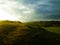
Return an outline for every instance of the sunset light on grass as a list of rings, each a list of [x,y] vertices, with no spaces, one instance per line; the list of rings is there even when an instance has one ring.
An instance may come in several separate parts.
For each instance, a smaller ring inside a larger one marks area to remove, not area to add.
[[[60,45],[60,0],[0,0],[0,45]]]

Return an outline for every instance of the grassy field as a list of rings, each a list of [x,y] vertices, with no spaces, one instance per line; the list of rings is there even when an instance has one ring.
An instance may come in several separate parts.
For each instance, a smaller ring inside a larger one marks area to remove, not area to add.
[[[39,25],[41,24],[35,23],[30,23],[32,24],[28,23],[24,23],[17,21],[1,21],[0,24],[0,45],[56,45],[60,44],[60,27],[44,27],[44,28]]]
[[[58,33],[60,34],[60,27],[45,27],[46,30],[51,32]]]

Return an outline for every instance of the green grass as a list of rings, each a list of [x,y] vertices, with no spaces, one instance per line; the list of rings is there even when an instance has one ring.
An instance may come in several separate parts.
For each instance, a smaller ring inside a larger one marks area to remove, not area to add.
[[[60,27],[47,27],[41,28],[41,26],[37,23],[31,23],[33,24],[26,23],[22,23],[18,21],[19,22],[13,21],[1,21],[0,24],[0,45],[55,45],[56,43],[56,45],[60,44],[60,34],[57,33],[60,33]],[[55,34],[55,32],[56,32],[56,33]]]
[[[45,29],[51,32],[58,33],[60,34],[60,27],[45,27]]]

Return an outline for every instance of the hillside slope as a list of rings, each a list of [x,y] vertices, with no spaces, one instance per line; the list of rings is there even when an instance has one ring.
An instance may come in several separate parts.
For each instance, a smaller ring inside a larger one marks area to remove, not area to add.
[[[55,33],[51,32],[48,31],[36,25],[37,26],[27,25],[20,22],[19,23],[17,22],[13,22],[9,21],[11,22],[7,21],[2,21],[4,22],[0,22],[0,45],[46,45],[44,44],[49,45],[56,45],[60,44],[60,34]]]

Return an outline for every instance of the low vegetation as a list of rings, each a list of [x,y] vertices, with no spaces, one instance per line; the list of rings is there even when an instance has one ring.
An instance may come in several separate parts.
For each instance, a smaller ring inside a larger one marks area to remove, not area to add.
[[[0,45],[59,45],[60,43],[60,34],[58,33],[52,32],[48,30],[48,29],[44,27],[44,28],[39,25],[41,24],[37,23],[22,23],[18,21],[0,21]],[[43,24],[42,23],[42,25],[43,25]],[[59,28],[59,30],[60,30],[60,29]]]
[[[32,25],[35,25],[36,27],[36,25],[40,27],[60,27],[60,21],[40,21],[36,22],[29,22],[25,24],[30,25],[28,24]]]

